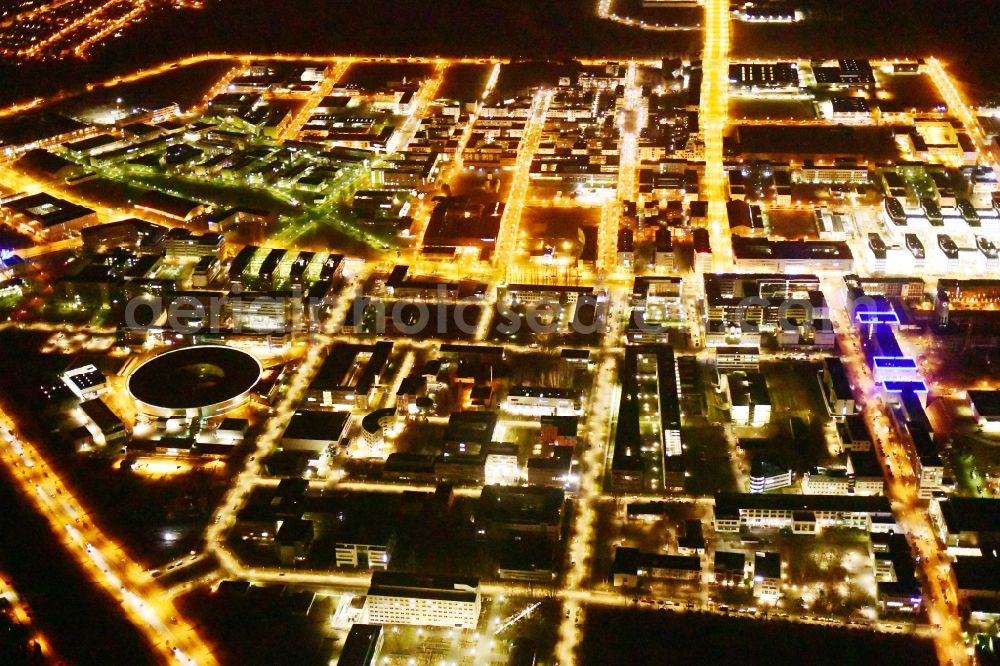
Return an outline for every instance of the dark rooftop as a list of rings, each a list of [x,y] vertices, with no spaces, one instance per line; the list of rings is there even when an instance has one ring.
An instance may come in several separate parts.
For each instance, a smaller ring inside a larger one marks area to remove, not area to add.
[[[891,507],[888,498],[881,496],[794,495],[787,494],[724,493],[715,495],[715,516],[737,516],[740,509],[763,509],[797,511],[835,511],[865,513],[891,513]]]
[[[953,534],[961,532],[995,532],[1000,531],[1000,499],[953,496],[940,502],[940,509],[946,525],[949,532]]]
[[[323,441],[338,440],[342,435],[351,415],[347,412],[309,411],[301,410],[296,412],[291,418],[283,436],[284,439],[297,439]]]

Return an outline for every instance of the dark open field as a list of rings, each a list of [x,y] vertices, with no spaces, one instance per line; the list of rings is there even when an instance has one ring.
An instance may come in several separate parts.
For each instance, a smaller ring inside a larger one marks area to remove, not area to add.
[[[891,663],[920,666],[937,663],[932,644],[928,641],[904,636],[894,636],[773,621],[758,621],[696,614],[596,608],[588,611],[580,664],[587,666],[618,664],[637,666],[657,664],[738,664],[748,666],[781,664],[842,665],[862,666],[888,663],[886,655],[891,654]]]

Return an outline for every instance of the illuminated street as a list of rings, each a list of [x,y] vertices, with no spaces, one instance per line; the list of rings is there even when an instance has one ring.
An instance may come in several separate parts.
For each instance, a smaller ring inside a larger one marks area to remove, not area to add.
[[[889,418],[872,382],[870,373],[861,355],[855,351],[850,351],[842,356],[853,375],[853,383],[862,398],[865,417],[872,431],[880,434],[877,447],[883,466],[892,472],[888,488],[897,514],[914,551],[920,555],[925,574],[925,585],[929,593],[928,612],[931,624],[935,625],[934,637],[942,663],[964,664],[969,660],[963,643],[961,621],[956,608],[957,592],[946,554],[942,550],[929,521],[926,507],[918,498],[913,486],[915,476],[907,449],[909,445],[891,428],[886,428]],[[850,350],[860,348],[860,340],[846,316],[842,315],[833,320],[843,335],[848,335]],[[838,313],[845,312],[840,305]]]
[[[6,613],[17,624],[26,627],[31,627],[31,610],[20,597],[15,589],[5,580],[0,579],[0,597],[6,605]],[[33,628],[30,638],[32,648],[36,646],[42,657],[51,660],[57,660],[49,641],[37,628]]]
[[[54,531],[61,534],[63,542],[94,581],[121,602],[122,609],[137,627],[144,632],[150,643],[168,663],[189,664],[210,664],[215,662],[211,652],[193,627],[187,626],[169,601],[145,572],[124,554],[120,546],[110,541],[91,521],[88,515],[32,446],[17,436],[14,424],[4,415],[0,426],[6,447],[2,456],[8,477],[19,484],[26,497],[30,497],[40,512],[46,517]]]
[[[501,222],[500,229],[497,237],[494,264],[503,275],[509,270],[520,239],[521,219],[525,205],[529,181],[529,171],[540,141],[542,128],[548,107],[552,99],[552,93],[547,91],[538,91],[534,95],[524,136],[518,144],[517,158],[514,166],[509,195]]]
[[[730,33],[729,3],[718,0],[705,0],[704,50],[702,63],[703,79],[701,94],[701,124],[705,147],[705,186],[708,205],[708,219],[715,270],[727,270],[731,264],[731,256],[729,234],[725,227],[726,217],[725,209],[726,195],[725,172],[723,165],[723,139],[728,117],[728,105]]]

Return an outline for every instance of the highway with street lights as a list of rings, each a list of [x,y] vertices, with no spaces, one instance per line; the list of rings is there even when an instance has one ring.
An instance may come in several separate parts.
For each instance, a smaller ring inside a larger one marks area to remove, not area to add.
[[[705,146],[705,166],[704,185],[708,207],[708,221],[714,268],[718,271],[730,270],[733,258],[726,210],[727,194],[727,178],[724,166],[723,140],[728,120],[729,59],[730,43],[730,3],[726,0],[705,0],[705,17],[704,44],[702,54],[702,81],[700,115],[700,124]]]
[[[92,580],[120,602],[122,611],[144,635],[153,649],[168,663],[186,665],[216,663],[212,651],[195,629],[185,622],[168,598],[146,571],[133,561],[121,547],[105,535],[34,446],[17,434],[16,426],[6,414],[0,412],[0,457],[8,477],[16,483],[23,495],[49,523],[68,551]]]

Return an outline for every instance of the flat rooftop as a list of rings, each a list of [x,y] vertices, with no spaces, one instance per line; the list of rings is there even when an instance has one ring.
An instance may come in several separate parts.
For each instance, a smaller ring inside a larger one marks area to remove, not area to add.
[[[393,342],[381,341],[372,345],[341,343],[336,344],[321,366],[319,371],[310,386],[310,390],[316,391],[323,390],[352,389],[366,394],[374,385],[378,377],[388,361],[393,346]],[[353,372],[359,356],[366,353],[370,354],[362,367]]]
[[[1000,531],[1000,499],[961,497],[956,496],[940,501],[940,509],[949,533],[955,534],[961,532],[995,532]]]
[[[377,571],[372,576],[368,596],[379,596],[421,599],[432,599],[474,602],[478,596],[479,579],[475,578],[463,577],[423,576],[399,572]]]
[[[839,241],[773,241],[761,238],[754,238],[738,236],[732,236],[733,250],[735,259],[774,259],[818,261],[827,260],[853,260],[853,255],[847,243]]]
[[[809,126],[772,126],[739,125],[736,132],[734,150],[744,155],[798,155],[831,157],[838,156],[877,160],[894,159],[898,156],[891,129],[887,127]]]
[[[953,568],[959,590],[962,591],[995,593],[1000,591],[1000,558],[994,556],[972,557],[965,557],[959,556],[953,564]]]
[[[995,419],[1000,418],[1000,391],[990,390],[969,390],[968,393],[970,400],[975,410],[981,417],[989,419]]]
[[[340,439],[350,417],[350,413],[335,411],[313,411],[299,410],[294,413],[283,435],[285,439],[326,441],[330,440],[335,441]]]
[[[566,494],[562,489],[543,486],[512,487],[493,485],[484,486],[476,506],[476,517],[496,522],[513,523],[557,524],[561,519]]]
[[[768,510],[801,511],[830,511],[856,513],[891,513],[891,507],[888,498],[881,496],[794,495],[787,494],[725,493],[715,495],[715,516],[737,516],[740,509],[749,510],[759,509]]]
[[[383,630],[382,625],[375,625],[355,623],[351,627],[341,653],[336,664],[343,666],[370,666],[374,661],[377,655],[377,649]]]
[[[2,207],[12,210],[46,227],[52,227],[95,213],[92,209],[69,202],[43,192],[8,201]]]

